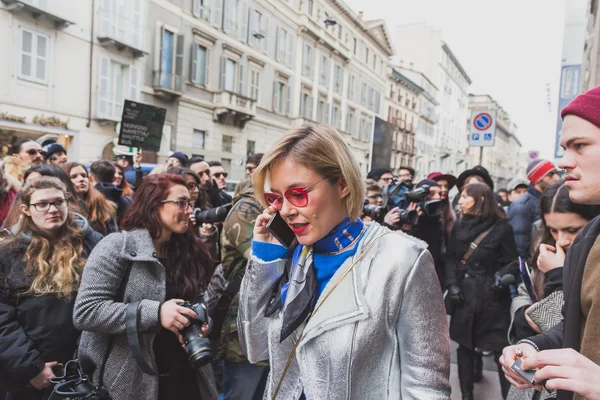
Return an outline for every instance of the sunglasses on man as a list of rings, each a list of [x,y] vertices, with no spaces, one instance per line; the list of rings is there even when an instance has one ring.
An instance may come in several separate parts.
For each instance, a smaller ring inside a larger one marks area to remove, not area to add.
[[[218,173],[214,173],[213,176],[218,179],[222,177],[226,178],[228,177],[228,173],[226,172],[216,172]]]

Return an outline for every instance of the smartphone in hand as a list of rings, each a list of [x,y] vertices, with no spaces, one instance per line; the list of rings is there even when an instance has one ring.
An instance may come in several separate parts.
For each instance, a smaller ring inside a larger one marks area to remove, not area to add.
[[[284,246],[287,248],[290,248],[296,238],[294,232],[280,215],[278,211],[272,217],[266,226],[267,230]]]

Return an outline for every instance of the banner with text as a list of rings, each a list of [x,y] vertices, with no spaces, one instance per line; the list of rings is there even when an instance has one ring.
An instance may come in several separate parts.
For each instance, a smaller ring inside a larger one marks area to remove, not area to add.
[[[160,150],[162,135],[166,114],[166,109],[153,106],[128,100],[125,100],[120,128],[118,144],[131,147],[135,147],[150,151],[157,152]]]

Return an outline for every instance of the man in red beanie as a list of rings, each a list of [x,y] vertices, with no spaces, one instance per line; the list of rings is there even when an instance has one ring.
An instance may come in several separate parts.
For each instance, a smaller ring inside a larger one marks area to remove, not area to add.
[[[540,159],[531,162],[527,168],[527,175],[530,182],[527,192],[511,205],[508,215],[510,223],[513,229],[517,246],[517,250],[520,257],[526,260],[530,258],[533,227],[534,223],[540,219],[539,207],[541,195],[550,185],[560,179],[556,167],[551,161]]]
[[[517,345],[505,348],[501,360],[506,377],[518,388],[522,389],[533,386],[511,368],[517,353],[521,354],[523,370],[536,370],[535,382],[545,383],[547,390],[559,389],[557,400],[578,399],[600,399],[600,239],[600,216],[591,221],[577,237],[568,251],[563,271],[563,288],[564,294],[563,321],[553,328],[533,337],[520,341]],[[600,206],[600,85],[576,98],[560,113],[564,121],[560,145],[566,150],[564,156],[558,165],[566,170],[566,186],[571,200],[577,203]],[[535,388],[541,389],[538,383]]]

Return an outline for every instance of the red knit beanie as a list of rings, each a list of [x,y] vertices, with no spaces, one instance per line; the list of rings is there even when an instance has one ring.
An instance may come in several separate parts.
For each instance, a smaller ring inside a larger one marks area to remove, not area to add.
[[[556,170],[556,167],[551,161],[543,159],[540,159],[533,161],[528,165],[526,173],[529,180],[532,185],[535,185],[541,181],[549,173],[554,170]]]
[[[575,115],[587,121],[600,128],[600,86],[598,86],[578,96],[574,99],[562,110],[561,115],[563,119],[568,115]]]

